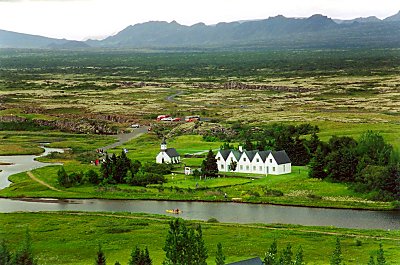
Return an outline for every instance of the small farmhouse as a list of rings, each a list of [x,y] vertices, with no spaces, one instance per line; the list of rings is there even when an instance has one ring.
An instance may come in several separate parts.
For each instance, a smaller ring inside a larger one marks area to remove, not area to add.
[[[218,167],[219,172],[235,172],[256,174],[275,175],[279,175],[284,174],[291,173],[291,161],[285,151],[260,151],[256,150],[250,151],[243,151],[241,147],[239,147],[239,150],[219,150],[216,156]]]
[[[157,156],[156,159],[156,163],[163,164],[176,164],[180,163],[180,156],[178,152],[177,152],[175,148],[167,148],[167,144],[165,138],[164,138],[161,144],[160,152]]]

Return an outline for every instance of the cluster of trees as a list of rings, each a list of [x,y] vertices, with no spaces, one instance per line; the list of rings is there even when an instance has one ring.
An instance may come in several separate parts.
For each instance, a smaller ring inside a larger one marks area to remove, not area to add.
[[[275,239],[266,253],[263,261],[265,265],[303,265],[305,264],[303,255],[303,251],[301,247],[301,245],[298,249],[293,260],[293,254],[292,247],[290,243],[286,246],[286,248],[282,250],[280,254],[278,252],[278,245],[276,240]]]
[[[238,130],[238,139],[232,139],[238,141],[242,141],[242,145],[245,150],[257,150],[261,151],[266,150],[285,150],[288,155],[291,159],[293,165],[304,165],[308,164],[317,148],[320,143],[320,141],[316,133],[320,131],[317,126],[313,126],[307,123],[298,125],[273,124],[263,128],[249,128],[245,126],[235,126],[236,130]],[[235,149],[235,147],[227,142],[222,145],[220,149]],[[311,138],[308,140],[300,136],[311,134]]]
[[[32,241],[28,230],[27,229],[25,236],[25,238],[20,246],[14,253],[8,248],[7,244],[3,240],[0,244],[0,265],[36,265],[38,264],[35,258],[34,257],[32,249]]]
[[[89,183],[97,185],[118,184],[124,183],[135,186],[145,186],[149,184],[160,184],[166,182],[164,175],[171,173],[171,165],[164,164],[148,163],[143,164],[137,160],[131,161],[126,155],[123,151],[119,157],[114,154],[110,157],[107,155],[100,168],[100,174],[93,170],[90,170],[85,173],[82,172],[78,173],[74,172],[68,175],[63,167],[58,172],[58,183],[64,187],[68,187]]]
[[[392,146],[386,143],[380,134],[372,131],[367,131],[362,135],[358,141],[350,137],[345,136],[341,137],[333,136],[328,143],[320,142],[310,163],[310,169],[309,173],[310,177],[324,179],[328,179],[332,181],[352,183],[356,191],[363,192],[374,192],[374,199],[385,200],[392,200],[400,197],[400,161],[398,156],[393,150]]]
[[[168,232],[163,249],[165,253],[164,265],[207,265],[206,259],[208,258],[208,252],[203,239],[202,229],[200,224],[193,226],[187,226],[182,219],[175,219],[170,222]],[[152,265],[152,260],[150,257],[147,247],[143,250],[137,247],[132,250],[130,259],[128,265]],[[222,245],[218,242],[215,261],[217,265],[225,265],[225,257],[222,250]],[[106,265],[106,258],[100,246],[95,261],[95,265]],[[114,265],[118,265],[120,264],[117,260]]]

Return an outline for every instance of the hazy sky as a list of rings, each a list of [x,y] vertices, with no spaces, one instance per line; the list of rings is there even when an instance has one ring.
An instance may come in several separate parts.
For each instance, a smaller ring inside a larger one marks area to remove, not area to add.
[[[117,32],[129,25],[152,20],[175,21],[181,24],[190,25],[200,22],[212,24],[222,21],[226,22],[240,20],[268,18],[279,14],[289,17],[306,17],[317,13],[326,15],[330,17],[346,19],[373,15],[382,18],[395,14],[400,10],[400,0],[254,0],[0,0],[0,29],[60,38],[82,40],[88,38],[100,38]]]

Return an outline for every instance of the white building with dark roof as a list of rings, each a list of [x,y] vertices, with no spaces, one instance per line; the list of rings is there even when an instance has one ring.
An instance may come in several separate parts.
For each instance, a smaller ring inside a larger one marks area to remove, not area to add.
[[[219,150],[216,156],[219,172],[235,172],[255,174],[274,175],[278,175],[291,173],[291,161],[285,151],[260,151],[256,150],[250,151],[244,151],[239,148],[240,150]],[[233,171],[231,166],[236,162],[236,169]]]
[[[156,163],[163,164],[176,164],[180,163],[180,156],[178,152],[177,152],[175,148],[167,148],[167,144],[165,138],[164,138],[161,144],[160,152],[157,156],[156,159]]]

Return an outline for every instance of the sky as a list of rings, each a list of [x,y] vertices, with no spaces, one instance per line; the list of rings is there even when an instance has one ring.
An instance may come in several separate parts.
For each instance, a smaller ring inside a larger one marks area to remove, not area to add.
[[[345,19],[350,19],[358,17],[376,16],[381,19],[395,14],[400,10],[400,0],[252,0],[0,0],[0,29],[58,38],[64,38],[74,40],[101,39],[118,32],[128,26],[149,21],[166,21],[170,22],[174,20],[183,25],[192,25],[199,22],[203,22],[208,25],[220,22],[228,22],[240,20],[265,19],[272,16],[281,15],[288,17],[308,17],[314,14],[322,14],[332,18]]]

